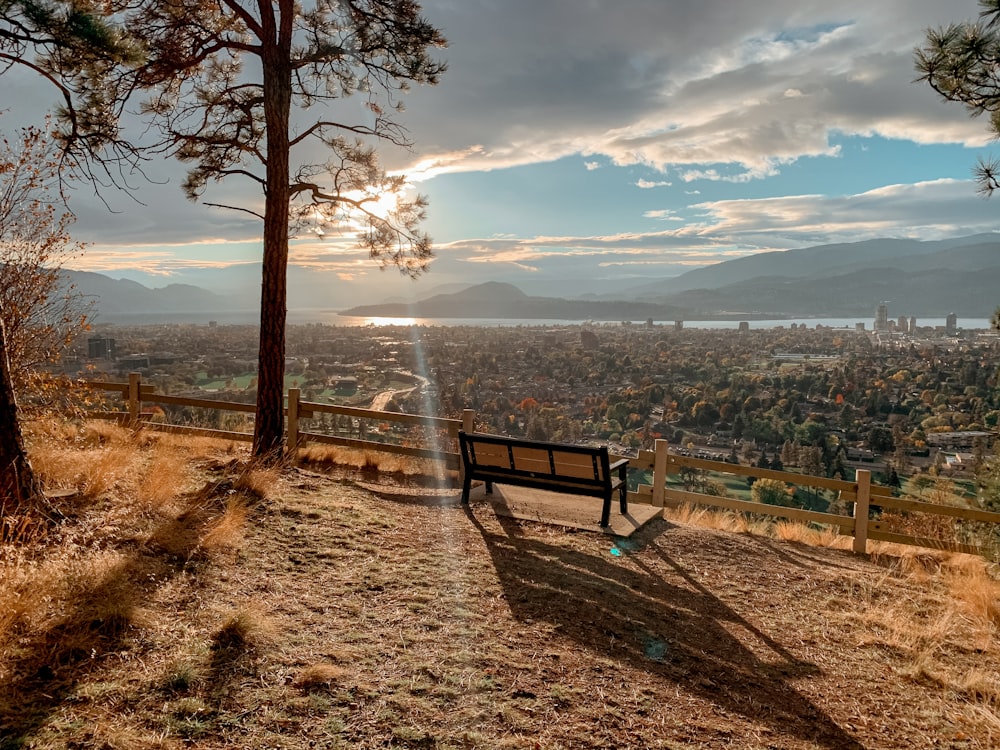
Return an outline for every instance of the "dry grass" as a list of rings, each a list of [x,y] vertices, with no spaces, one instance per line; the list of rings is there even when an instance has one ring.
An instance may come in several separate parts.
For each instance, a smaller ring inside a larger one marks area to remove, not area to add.
[[[939,747],[984,750],[1000,743],[1000,612],[997,569],[977,557],[878,544],[868,560],[845,553],[851,539],[798,524],[764,521],[688,507],[609,547],[608,537],[501,519],[482,503],[462,510],[453,493],[428,500],[367,493],[351,483],[291,468],[281,472],[257,467],[232,445],[163,435],[141,436],[102,424],[34,428],[31,452],[50,480],[90,493],[64,503],[62,522],[31,544],[0,544],[0,747],[217,748],[233,747],[562,748],[732,747],[763,748]]]
[[[445,473],[439,461],[391,453],[384,453],[313,443],[307,445],[299,451],[298,461],[300,465],[352,474],[356,473],[367,478],[396,476],[403,479],[426,478],[430,477],[441,479]]]
[[[329,663],[316,663],[305,668],[294,678],[293,685],[297,688],[306,692],[320,688],[329,688],[342,681],[350,674],[349,670],[337,665]]]

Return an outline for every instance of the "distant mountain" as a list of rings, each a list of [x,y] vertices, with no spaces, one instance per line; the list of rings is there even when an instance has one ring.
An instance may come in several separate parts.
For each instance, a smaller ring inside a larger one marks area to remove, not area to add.
[[[368,305],[344,311],[344,315],[398,317],[463,318],[514,318],[668,320],[681,319],[873,316],[878,302],[889,301],[892,315],[943,317],[952,311],[963,317],[988,317],[1000,302],[1000,235],[988,234],[942,241],[878,240],[768,253],[732,260],[669,278],[592,298],[575,300],[528,296],[516,286],[494,282],[478,285],[454,294],[438,295],[407,305]]]
[[[637,283],[635,279],[609,278],[603,284],[606,292],[596,297],[591,293],[601,280],[572,285],[578,298],[543,296],[567,285],[533,278],[524,287],[496,281],[458,289],[451,283],[425,290],[426,297],[413,303],[397,301],[354,307],[341,313],[350,316],[583,320],[660,320],[730,318],[873,316],[877,303],[888,300],[891,314],[941,317],[952,311],[963,317],[989,317],[1000,302],[1000,233],[929,242],[886,239],[759,254],[689,271],[681,276]],[[63,271],[65,279],[94,301],[98,320],[188,319],[203,312],[206,318],[255,320],[259,293],[259,267],[249,263],[209,277],[220,294],[192,284],[173,284],[160,288],[91,272]],[[296,267],[289,267],[290,309],[334,309],[348,299],[364,299],[348,282]],[[525,293],[524,289],[539,292],[539,296]]]
[[[61,272],[65,285],[73,285],[76,291],[92,301],[99,316],[120,316],[133,314],[213,312],[234,307],[235,300],[227,296],[216,294],[199,287],[185,284],[171,284],[161,288],[149,288],[137,282],[125,279],[114,279],[99,273],[65,270]]]
[[[907,273],[891,268],[858,270],[848,274],[821,279],[791,279],[783,277],[760,277],[714,289],[691,290],[664,296],[663,301],[690,311],[687,316],[710,317],[742,311],[753,317],[874,317],[875,306],[882,301],[889,302],[891,315],[943,317],[952,312],[962,317],[988,318],[1000,302],[1000,265],[989,269],[974,271],[931,269]]]
[[[510,283],[488,282],[451,294],[441,294],[410,304],[394,303],[358,306],[341,312],[343,316],[370,317],[484,318],[513,318],[567,320],[642,320],[650,317],[659,320],[675,318],[681,311],[669,305],[618,300],[614,301],[574,300],[528,296]]]
[[[718,289],[759,277],[826,279],[845,276],[853,271],[878,268],[907,272],[919,270],[960,268],[969,263],[978,268],[1000,266],[1000,234],[983,234],[940,241],[926,241],[898,239],[881,239],[852,243],[825,245],[793,250],[761,253],[692,270],[679,276],[634,286],[628,292],[634,299],[665,300],[675,293],[696,289]],[[972,259],[978,258],[978,266]],[[990,262],[990,247],[993,257]]]

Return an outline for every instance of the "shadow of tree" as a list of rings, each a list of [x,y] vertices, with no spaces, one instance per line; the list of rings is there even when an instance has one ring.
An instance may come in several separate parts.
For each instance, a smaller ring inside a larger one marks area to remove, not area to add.
[[[136,646],[136,639],[141,637],[143,604],[153,599],[158,591],[177,576],[197,569],[201,563],[199,541],[212,512],[204,495],[193,498],[201,504],[177,517],[164,519],[149,535],[147,540],[110,563],[99,558],[73,582],[60,616],[46,627],[22,637],[8,662],[9,676],[0,686],[0,750],[29,746],[40,730],[66,703],[74,700],[79,687],[109,659],[119,657]],[[213,655],[213,678],[221,680],[232,674],[232,664],[237,658],[229,651],[223,656]]]
[[[475,517],[485,506],[473,506],[465,511],[485,541],[512,613],[518,620],[547,622],[557,626],[560,634],[595,652],[619,660],[746,719],[827,748],[863,750],[863,746],[789,683],[789,679],[819,672],[815,666],[799,660],[704,587],[687,570],[656,543],[657,529],[662,533],[664,522],[615,549],[638,569],[528,536],[517,521],[497,515],[503,533],[492,533]],[[760,658],[730,631],[744,630],[744,639],[772,658]],[[658,569],[663,567],[674,584],[665,579]]]

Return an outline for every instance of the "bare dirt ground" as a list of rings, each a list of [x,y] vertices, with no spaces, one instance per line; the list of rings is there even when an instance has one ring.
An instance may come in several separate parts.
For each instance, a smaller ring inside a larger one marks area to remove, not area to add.
[[[991,748],[1000,746],[996,683],[997,651],[995,626],[945,613],[946,592],[932,571],[923,580],[847,552],[657,520],[627,541],[497,516],[485,501],[462,507],[455,492],[384,490],[295,470],[275,495],[251,507],[240,537],[206,557],[193,554],[183,531],[197,520],[190,514],[172,519],[175,526],[107,543],[115,559],[98,586],[127,589],[134,605],[127,616],[96,615],[89,637],[44,654],[58,621],[42,634],[22,634],[0,663],[0,748],[705,748],[788,749]],[[85,591],[74,606],[90,607]]]

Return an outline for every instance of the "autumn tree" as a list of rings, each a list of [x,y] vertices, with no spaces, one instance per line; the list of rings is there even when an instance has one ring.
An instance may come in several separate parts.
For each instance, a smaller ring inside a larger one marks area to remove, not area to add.
[[[60,155],[58,147],[42,128],[29,127],[19,131],[17,139],[0,138],[0,313],[5,327],[7,352],[15,391],[23,389],[30,375],[40,367],[57,360],[66,346],[85,329],[89,304],[62,276],[61,269],[83,251],[83,245],[70,239],[69,229],[74,219],[59,193]]]
[[[53,189],[59,173],[57,150],[45,133],[37,128],[25,128],[15,142],[0,138],[0,517],[36,505],[43,494],[27,456],[18,416],[16,390],[23,387],[34,369],[57,358],[62,348],[85,326],[85,315],[78,304],[78,296],[61,288],[59,271],[62,264],[81,249],[69,239],[67,230],[72,218]]]
[[[81,173],[100,181],[93,167],[108,177],[121,163],[134,163],[135,150],[117,139],[113,130],[102,127],[104,106],[103,76],[110,70],[135,58],[135,49],[84,0],[67,3],[40,4],[31,0],[9,0],[0,3],[0,73],[14,65],[29,68],[55,87],[62,99],[62,156],[57,174],[62,178],[64,168],[74,173],[74,154],[83,156]],[[46,352],[45,346],[33,350],[27,331],[45,315],[41,314],[56,295],[34,295],[35,303],[25,303],[37,286],[29,282],[23,291],[17,291],[21,274],[11,268],[17,265],[20,239],[49,257],[48,262],[58,259],[66,240],[62,219],[56,217],[57,209],[33,198],[39,175],[53,175],[53,163],[46,158],[40,166],[1,156],[0,173],[5,187],[4,232],[0,239],[7,252],[0,260],[5,265],[0,297],[0,516],[40,506],[45,496],[27,458],[13,385],[33,355]],[[42,235],[30,238],[31,222],[41,220],[43,231],[55,230],[52,245]],[[43,270],[35,279],[40,287],[46,287],[52,279]],[[75,102],[85,106],[91,117],[81,118]],[[25,135],[28,151],[42,143]],[[5,311],[8,304],[19,306],[13,312]]]
[[[56,188],[59,178],[59,152],[43,130],[32,127],[22,130],[16,140],[0,139],[0,328],[0,456],[0,513],[22,508],[42,492],[33,476],[20,429],[16,393],[22,393],[39,366],[55,361],[69,342],[86,327],[86,305],[79,294],[63,284],[60,274],[61,265],[81,251],[81,246],[70,239],[67,230],[73,219]]]

